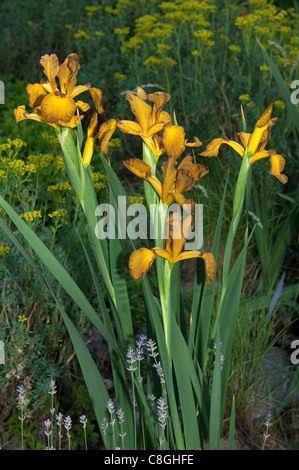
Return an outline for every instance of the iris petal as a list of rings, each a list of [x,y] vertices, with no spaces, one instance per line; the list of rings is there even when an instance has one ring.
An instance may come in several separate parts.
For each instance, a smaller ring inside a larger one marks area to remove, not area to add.
[[[44,119],[49,123],[57,123],[58,121],[69,122],[74,115],[76,110],[76,104],[73,99],[68,97],[54,94],[48,94],[42,102],[41,107],[41,113]]]
[[[146,248],[141,248],[131,253],[129,260],[129,268],[131,276],[136,280],[140,280],[146,273],[150,268],[156,256],[156,255],[153,251]]]

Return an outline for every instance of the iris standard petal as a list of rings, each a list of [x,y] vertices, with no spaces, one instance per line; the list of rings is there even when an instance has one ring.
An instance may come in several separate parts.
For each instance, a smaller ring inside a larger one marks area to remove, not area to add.
[[[64,62],[60,65],[59,70],[57,75],[59,79],[61,93],[62,92],[66,94],[71,97],[74,88],[76,83],[76,76],[80,68],[80,65],[78,59],[78,55],[74,53],[68,55]]]
[[[55,80],[59,70],[59,62],[58,58],[56,54],[50,54],[52,55],[45,54],[47,55],[42,56],[40,62],[40,63],[44,68],[44,72],[46,76],[47,77],[52,89],[52,92],[55,93],[58,89]]]
[[[142,99],[130,92],[126,92],[126,99],[129,101],[131,109],[132,112],[137,119],[143,132],[146,134],[147,130],[151,123],[150,122],[150,118],[152,111],[152,110],[151,106]]]
[[[273,107],[273,103],[271,103],[265,111],[260,117],[257,122],[253,132],[249,140],[247,150],[249,154],[253,155],[256,151],[261,141],[261,139],[268,126],[270,119]]]

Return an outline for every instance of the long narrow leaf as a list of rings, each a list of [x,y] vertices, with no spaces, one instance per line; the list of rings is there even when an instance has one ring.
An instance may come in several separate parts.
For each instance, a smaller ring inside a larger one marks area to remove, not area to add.
[[[69,334],[76,352],[77,357],[84,377],[97,419],[100,431],[102,432],[101,425],[102,420],[106,414],[106,407],[109,397],[105,384],[94,361],[83,340],[50,287],[39,268],[18,239],[4,221],[4,220],[0,218],[0,226],[3,231],[10,239],[23,256],[29,265],[30,265],[52,296],[57,305]]]
[[[268,53],[259,41],[256,39],[257,42],[261,50],[264,57],[268,64],[275,79],[283,97],[287,107],[288,111],[293,122],[296,127],[299,133],[299,113],[298,109],[291,101],[291,95],[289,90],[279,71],[271,58]]]
[[[235,413],[235,396],[233,396],[232,403],[230,419],[229,435],[228,442],[228,450],[232,450],[234,449],[235,433],[235,422],[236,418]]]
[[[89,319],[105,338],[108,341],[112,344],[117,353],[119,353],[119,349],[114,340],[109,333],[92,306],[80,288],[53,254],[29,227],[24,220],[23,221],[10,205],[0,196],[0,204],[26,240],[52,274],[74,301],[79,306]]]
[[[207,360],[207,352],[211,321],[215,298],[215,279],[209,287],[205,283],[203,297],[200,305],[199,298],[199,294],[196,284],[194,288],[194,295],[192,307],[192,328],[190,328],[190,332],[194,337],[189,339],[189,347],[190,345],[190,341],[194,342],[195,346],[195,356],[198,358],[201,369],[204,370]],[[221,201],[212,248],[212,252],[217,264],[220,239],[224,209],[229,173],[228,172]]]
[[[214,365],[214,370],[212,378],[211,404],[210,411],[209,441],[209,446],[210,450],[220,450],[220,442],[222,422],[222,408],[221,403],[222,399],[221,374],[221,344],[219,332],[218,333],[216,344],[216,351]]]

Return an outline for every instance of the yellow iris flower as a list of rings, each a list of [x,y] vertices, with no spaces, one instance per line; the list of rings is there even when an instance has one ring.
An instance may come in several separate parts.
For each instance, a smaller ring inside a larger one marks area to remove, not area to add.
[[[282,174],[285,164],[285,158],[277,154],[275,150],[266,150],[265,148],[271,136],[271,128],[275,125],[277,118],[271,118],[273,106],[272,102],[258,120],[252,133],[239,132],[236,136],[240,142],[233,141],[228,139],[220,138],[215,139],[207,145],[206,150],[199,155],[208,157],[217,156],[221,145],[226,144],[233,148],[242,158],[246,150],[250,160],[250,165],[256,161],[264,158],[269,157],[271,168],[269,173],[277,178],[281,183],[285,184],[288,180],[286,175]]]
[[[132,112],[138,121],[124,120],[118,120],[112,119],[103,124],[100,129],[99,136],[101,144],[101,149],[103,153],[107,153],[107,145],[114,131],[118,127],[124,133],[140,136],[152,151],[154,155],[158,157],[163,151],[161,144],[162,140],[159,134],[164,128],[166,124],[171,122],[171,118],[168,112],[162,110],[163,106],[170,100],[170,94],[163,92],[156,92],[148,95],[142,88],[138,86],[136,94],[126,91],[126,99],[129,101]],[[153,107],[145,101],[149,100],[153,102]]]
[[[102,113],[103,109],[101,104],[102,98],[102,93],[100,89],[91,87],[90,84],[76,86],[76,77],[80,67],[77,54],[71,53],[60,66],[58,58],[55,54],[47,55],[42,56],[40,62],[44,69],[48,81],[43,80],[39,83],[30,84],[26,87],[29,98],[29,105],[34,111],[32,114],[28,113],[24,105],[20,106],[14,110],[16,121],[19,122],[25,119],[30,119],[49,124],[54,127],[60,126],[71,128],[75,128],[84,116],[78,116],[78,108],[84,112],[90,108],[89,104],[79,100],[75,103],[74,98],[85,91],[89,91],[95,104],[96,113]],[[60,86],[60,91],[57,86],[56,78],[58,78]]]
[[[156,92],[148,95],[141,87],[137,87],[136,95],[130,92],[126,92],[126,99],[129,101],[132,112],[138,121],[111,119],[101,125],[99,132],[99,138],[102,153],[107,153],[109,141],[117,127],[124,133],[135,135],[139,135],[151,150],[154,155],[158,157],[165,152],[169,155],[180,156],[185,146],[194,147],[198,147],[203,144],[196,137],[193,143],[188,143],[185,137],[184,129],[180,126],[172,125],[172,120],[168,112],[162,110],[163,106],[170,100],[170,94],[163,92]],[[153,102],[153,106],[149,105],[145,100],[149,100]]]
[[[194,205],[194,201],[191,199],[186,199],[183,193],[190,190],[196,182],[209,172],[208,167],[200,164],[194,164],[192,156],[190,154],[185,156],[176,169],[177,161],[175,156],[170,156],[161,166],[163,182],[161,183],[157,177],[151,174],[151,166],[139,159],[130,159],[123,161],[123,164],[134,174],[148,181],[156,191],[163,202],[169,206],[174,202],[177,202],[181,207],[184,204],[189,204]]]
[[[184,227],[187,227],[187,232],[190,230],[192,221],[192,216],[188,216],[185,226],[181,219],[180,214],[175,213],[170,215],[169,232],[169,238],[166,240],[164,249],[156,247],[150,249],[142,247],[132,253],[129,259],[129,268],[131,276],[136,280],[140,280],[150,268],[156,257],[157,256],[163,258],[171,263],[175,263],[186,259],[197,258],[202,258],[205,263],[206,284],[210,285],[215,277],[215,269],[216,263],[212,253],[202,253],[196,250],[182,251],[186,240],[186,237],[184,231]]]

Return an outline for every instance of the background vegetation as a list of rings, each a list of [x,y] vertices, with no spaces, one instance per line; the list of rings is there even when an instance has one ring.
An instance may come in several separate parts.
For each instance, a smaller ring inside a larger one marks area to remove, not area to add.
[[[242,2],[177,0],[169,2],[154,0],[85,1],[53,0],[46,4],[32,0],[2,0],[0,8],[0,78],[5,84],[5,105],[0,106],[0,193],[34,229],[72,274],[84,291],[92,298],[93,288],[88,269],[84,264],[78,233],[84,240],[85,234],[78,203],[70,191],[56,139],[50,128],[37,123],[25,122],[16,126],[13,111],[17,105],[27,104],[26,84],[42,80],[41,55],[55,52],[62,61],[71,52],[78,53],[81,66],[79,74],[80,83],[90,82],[103,91],[104,121],[113,117],[132,118],[124,93],[140,85],[148,92],[163,90],[171,94],[170,114],[175,112],[179,124],[183,125],[190,140],[196,135],[206,145],[212,138],[226,135],[231,139],[241,128],[241,104],[245,113],[248,129],[252,129],[258,117],[270,102],[274,101],[274,114],[279,119],[271,138],[271,146],[285,157],[288,183],[284,186],[269,174],[266,161],[255,163],[252,172],[252,195],[249,220],[243,217],[243,224],[257,225],[255,236],[248,255],[246,276],[234,347],[231,383],[232,392],[237,394],[238,436],[251,448],[258,447],[262,433],[249,417],[253,404],[261,399],[254,389],[258,366],[273,345],[290,354],[290,342],[299,335],[298,310],[298,270],[296,264],[298,257],[298,137],[277,84],[256,43],[257,37],[273,59],[288,87],[299,75],[298,3],[254,1]],[[44,437],[36,422],[43,415],[44,399],[50,379],[56,379],[61,386],[61,402],[67,413],[76,401],[93,418],[85,393],[75,395],[76,386],[81,382],[79,369],[59,314],[31,271],[5,237],[0,234],[0,338],[6,343],[6,365],[0,365],[0,444],[5,446],[16,434],[15,388],[21,379],[31,388],[30,401],[35,406],[31,413],[31,448],[38,448]],[[208,249],[215,227],[226,171],[230,168],[229,186],[233,188],[240,162],[235,153],[223,149],[218,159],[196,159],[210,167],[210,173],[195,188],[194,199],[204,204],[204,239]],[[135,197],[141,194],[135,179],[131,179],[120,163],[123,157],[141,156],[141,144],[119,133],[111,143],[109,155],[112,165]],[[272,446],[292,448],[298,444],[295,425],[298,408],[280,402]],[[127,276],[137,327],[142,326],[143,316],[140,287]],[[108,181],[95,155],[92,167],[100,202],[106,199]],[[61,301],[82,333],[88,335],[91,328],[61,291]],[[186,264],[184,273],[185,303],[189,305],[193,263]],[[226,202],[228,211],[232,203],[228,195]],[[100,367],[106,368],[109,380],[109,367],[103,362]],[[223,245],[226,235],[225,228],[222,234]],[[57,289],[53,278],[48,280]]]

